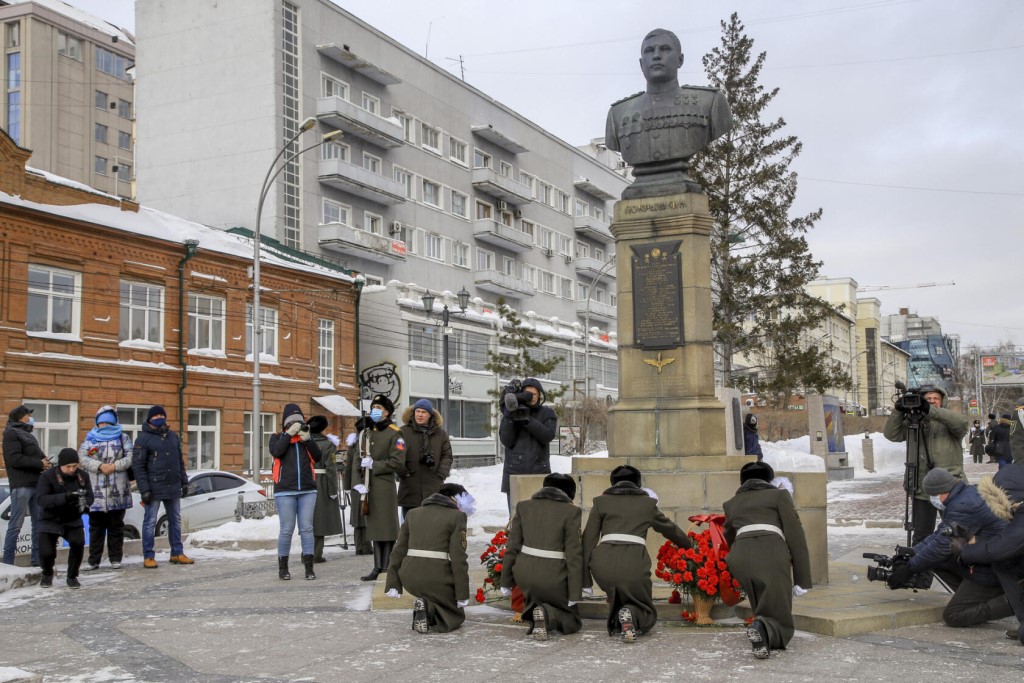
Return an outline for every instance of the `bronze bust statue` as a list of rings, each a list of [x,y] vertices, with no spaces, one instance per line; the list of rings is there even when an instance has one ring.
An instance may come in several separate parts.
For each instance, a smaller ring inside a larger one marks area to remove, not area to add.
[[[677,75],[684,59],[677,35],[665,29],[655,29],[645,37],[641,47],[640,66],[647,82],[646,90],[618,101],[611,106],[607,119],[605,143],[609,149],[620,152],[624,160],[633,167],[634,183],[623,192],[623,199],[660,196],[685,192],[703,192],[702,188],[688,176],[690,158],[732,128],[732,117],[728,102],[722,92],[712,87],[680,86]]]

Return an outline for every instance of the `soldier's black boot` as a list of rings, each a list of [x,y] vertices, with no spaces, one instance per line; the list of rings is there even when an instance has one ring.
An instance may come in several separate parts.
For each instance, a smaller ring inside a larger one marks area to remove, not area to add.
[[[317,579],[313,569],[314,556],[311,554],[303,554],[301,558],[305,571],[305,579],[310,580]]]
[[[421,598],[415,598],[413,608],[413,623],[412,628],[418,633],[424,634],[428,632],[429,627],[425,601]]]
[[[289,556],[278,556],[279,580],[290,580],[290,575],[288,565]]]
[[[382,572],[386,572],[389,567],[391,553],[395,543],[393,540],[388,542],[382,542],[379,544],[381,547],[381,561],[378,566],[380,567]]]
[[[533,610],[533,623],[532,636],[534,640],[543,641],[548,640],[548,632],[546,612],[544,607],[538,605]]]
[[[627,607],[622,607],[618,613],[618,618],[621,628],[621,638],[624,643],[636,644],[637,634],[635,627],[631,610]]]
[[[314,563],[325,563],[326,561],[323,556],[325,536],[314,536]]]
[[[374,567],[368,575],[361,577],[361,581],[375,581],[381,572],[382,571],[381,564],[382,560],[381,559],[382,552],[381,547],[382,544],[378,542],[373,542]]]
[[[747,637],[752,646],[752,650],[755,657],[759,659],[768,659],[770,656],[770,652],[768,636],[766,628],[760,620],[754,619],[747,629]]]

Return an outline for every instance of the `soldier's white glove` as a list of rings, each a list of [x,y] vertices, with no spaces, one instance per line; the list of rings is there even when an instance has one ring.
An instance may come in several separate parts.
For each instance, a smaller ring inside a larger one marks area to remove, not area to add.
[[[660,500],[658,495],[651,489],[646,487],[642,489],[648,496],[652,498],[657,502]]]
[[[460,608],[465,608],[468,604],[469,600],[458,600],[456,605]]]
[[[373,470],[373,458],[368,456],[361,459],[361,467],[364,469]]]
[[[401,596],[400,592],[396,589],[393,588],[386,591],[385,596],[391,598],[400,598]]]
[[[365,495],[368,491],[367,487],[363,484],[358,484],[353,487],[353,491],[354,490],[361,495]]]
[[[354,445],[358,441],[358,437],[356,433],[352,432],[346,436],[346,444],[350,447]]]
[[[510,597],[512,593],[512,590],[506,587],[502,587],[501,586],[500,591],[503,597]]]
[[[809,589],[805,589],[798,585],[794,585],[793,589],[793,593],[794,597],[799,597],[805,595]]]
[[[582,589],[582,593],[587,596],[593,596],[593,589],[594,588],[590,587],[588,588],[584,588]]]
[[[567,601],[567,605],[570,607],[575,606],[576,604],[575,602],[571,601]]]

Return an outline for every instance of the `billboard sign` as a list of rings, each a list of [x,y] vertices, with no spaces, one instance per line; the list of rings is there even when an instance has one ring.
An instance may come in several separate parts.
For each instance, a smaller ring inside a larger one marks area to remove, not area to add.
[[[986,386],[1024,386],[1024,353],[1009,353],[995,353],[980,356],[981,372],[981,385]]]

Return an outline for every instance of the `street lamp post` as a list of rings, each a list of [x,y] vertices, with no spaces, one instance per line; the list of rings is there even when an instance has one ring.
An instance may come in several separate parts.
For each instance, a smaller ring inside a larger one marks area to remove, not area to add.
[[[611,267],[615,262],[616,254],[612,254],[599,271],[597,275],[592,282],[589,290],[585,309],[584,344],[584,363],[585,397],[589,398],[590,394],[590,360],[589,351],[590,329],[590,306],[593,294],[600,280],[610,271]]]
[[[310,150],[341,137],[343,131],[335,130],[323,135],[317,143],[289,155],[283,164],[275,170],[277,163],[288,151],[297,139],[316,125],[316,118],[310,117],[302,122],[298,130],[282,147],[277,153],[269,167],[262,183],[257,209],[253,240],[253,261],[252,272],[253,290],[251,343],[253,360],[253,375],[252,388],[253,400],[250,427],[251,438],[250,451],[251,476],[254,483],[260,484],[260,469],[262,448],[261,383],[260,379],[262,326],[260,303],[261,283],[260,271],[261,217],[264,203],[274,180],[292,160]]]
[[[449,397],[450,391],[449,368],[450,363],[449,356],[449,337],[451,330],[449,326],[450,312],[447,304],[444,304],[440,319],[442,327],[443,347],[443,400],[442,415],[447,423],[449,415]],[[460,311],[454,315],[464,316],[469,302],[470,294],[463,285],[457,296]],[[434,317],[433,310],[433,305],[436,297],[427,290],[421,299],[428,319]]]

